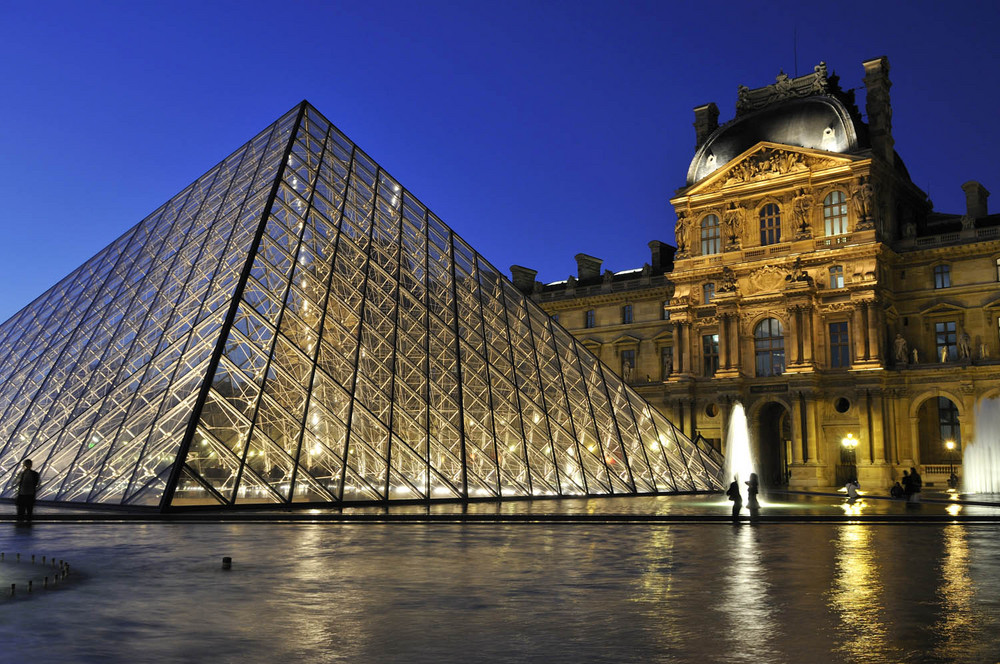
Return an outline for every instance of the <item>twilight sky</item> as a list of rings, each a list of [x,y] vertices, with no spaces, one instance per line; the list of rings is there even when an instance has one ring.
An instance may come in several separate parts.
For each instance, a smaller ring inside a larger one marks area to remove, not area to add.
[[[693,107],[714,100],[724,121],[732,119],[738,84],[756,87],[772,83],[778,72],[805,74],[822,59],[864,103],[862,60],[889,56],[895,144],[917,185],[928,191],[938,211],[964,212],[961,184],[974,178],[996,193],[990,210],[1000,210],[1000,102],[1000,9],[995,2],[761,2],[441,0],[403,1],[45,1],[0,1],[0,69],[3,73],[0,113],[0,281],[0,322],[8,318],[305,97],[500,270],[517,263],[539,270],[539,280],[554,281],[577,271],[573,257],[578,251],[601,257],[612,271],[642,266],[653,238],[673,243],[674,216],[667,200],[683,183],[694,148]]]

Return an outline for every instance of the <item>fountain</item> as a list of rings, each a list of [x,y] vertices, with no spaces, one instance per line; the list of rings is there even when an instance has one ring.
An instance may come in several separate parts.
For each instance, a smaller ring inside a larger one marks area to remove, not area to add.
[[[968,493],[1000,493],[1000,398],[983,399],[975,408],[975,440],[966,446],[964,453],[963,468],[963,490]]]
[[[750,441],[746,414],[743,405],[737,401],[732,408],[727,434],[725,460],[725,483],[731,482],[734,476],[738,476],[742,493],[746,493],[744,482],[748,479],[751,473],[755,471],[750,448]]]

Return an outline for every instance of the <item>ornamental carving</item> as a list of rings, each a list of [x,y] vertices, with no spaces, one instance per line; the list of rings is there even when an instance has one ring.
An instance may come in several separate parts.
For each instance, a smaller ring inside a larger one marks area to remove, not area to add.
[[[675,257],[679,259],[689,257],[688,237],[688,231],[689,221],[684,212],[677,212],[678,219],[675,228],[675,239],[677,246]]]
[[[751,89],[742,85],[738,86],[738,94],[736,106],[737,117],[784,99],[820,94],[827,94],[830,89],[830,82],[828,78],[828,71],[825,62],[820,62],[814,69],[813,73],[792,79],[782,70],[777,76],[774,84],[755,89]]]
[[[775,291],[782,289],[785,285],[786,279],[790,274],[786,271],[773,265],[768,265],[757,270],[747,277],[747,293]]]
[[[777,149],[765,149],[752,155],[743,161],[737,164],[729,171],[728,177],[722,186],[726,186],[765,179],[769,176],[809,170],[803,154]]]

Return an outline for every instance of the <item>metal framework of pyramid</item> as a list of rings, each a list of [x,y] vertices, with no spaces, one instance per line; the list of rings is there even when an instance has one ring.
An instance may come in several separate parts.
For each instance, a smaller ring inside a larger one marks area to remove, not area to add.
[[[152,507],[350,504],[402,500],[455,500],[564,495],[608,495],[714,490],[720,487],[720,459],[709,449],[695,445],[309,105],[304,101],[0,327],[0,486],[5,499],[15,495],[14,479],[22,460],[30,457],[41,474],[40,501]]]

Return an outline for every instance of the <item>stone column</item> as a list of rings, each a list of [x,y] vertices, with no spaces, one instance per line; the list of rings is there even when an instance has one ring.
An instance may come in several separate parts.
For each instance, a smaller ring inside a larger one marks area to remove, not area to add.
[[[883,398],[881,392],[877,392],[871,395],[871,412],[872,426],[871,428],[873,440],[874,456],[873,463],[878,464],[885,464],[887,457],[887,452],[885,434],[883,424]]]
[[[802,416],[802,407],[801,400],[796,394],[792,401],[792,461],[795,465],[803,463],[803,448],[802,443],[803,439]]]
[[[813,463],[819,463],[820,460],[818,451],[819,447],[819,433],[817,428],[816,407],[816,400],[807,397],[806,406],[807,423],[806,427],[807,433],[807,448],[808,462]]]
[[[881,355],[880,351],[881,347],[880,339],[882,334],[882,323],[879,309],[876,302],[871,302],[867,308],[868,318],[868,330],[869,358],[875,360],[881,359]]]
[[[789,365],[795,365],[801,363],[801,357],[799,352],[800,344],[798,319],[799,311],[797,307],[791,307],[788,309],[789,329],[789,339],[790,343],[789,354]]]
[[[865,358],[865,330],[861,303],[855,303],[853,311],[852,326],[852,337],[854,348],[853,358],[855,362],[862,362]]]
[[[739,370],[741,369],[740,348],[740,322],[738,314],[733,314],[731,324],[732,332],[729,336],[730,350],[730,367]]]
[[[719,314],[719,341],[720,367],[724,370],[729,369],[728,334],[729,314]]]
[[[672,358],[673,370],[673,375],[679,375],[681,372],[681,353],[680,330],[680,322],[674,322],[673,325],[672,335],[673,339],[673,354]]]
[[[812,322],[813,310],[811,307],[803,307],[802,312],[803,362],[807,363],[811,363],[813,359],[813,320]]]

